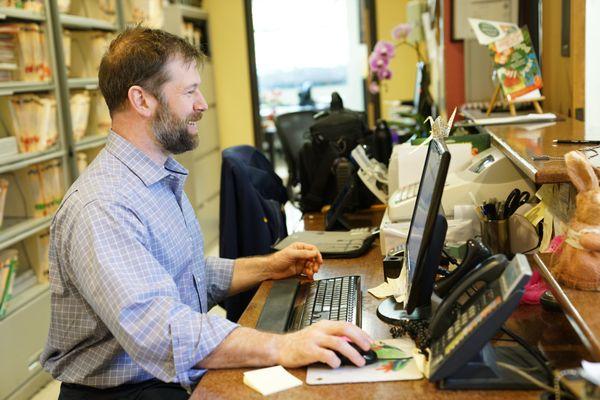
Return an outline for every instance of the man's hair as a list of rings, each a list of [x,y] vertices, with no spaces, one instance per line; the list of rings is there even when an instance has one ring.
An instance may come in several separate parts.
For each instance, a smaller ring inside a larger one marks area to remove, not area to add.
[[[182,38],[161,30],[148,28],[139,25],[124,30],[113,40],[102,58],[99,69],[99,87],[105,100],[111,115],[116,111],[124,107],[128,98],[128,91],[131,86],[139,85],[156,97],[160,97],[162,85],[170,79],[166,66],[169,61],[177,57],[181,58],[185,63],[202,62],[204,56],[201,51]]]

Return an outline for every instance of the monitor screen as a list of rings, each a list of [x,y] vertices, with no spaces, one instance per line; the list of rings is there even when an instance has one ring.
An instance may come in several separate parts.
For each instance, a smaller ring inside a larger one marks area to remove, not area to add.
[[[431,247],[436,221],[444,217],[441,208],[441,200],[450,161],[450,154],[445,144],[441,141],[433,140],[429,143],[428,151],[420,182],[406,245],[405,264],[407,271],[407,298],[406,311],[410,313],[415,306],[419,306],[420,299],[430,298],[437,265],[426,265],[439,262],[439,254],[427,254],[428,250],[439,251]]]

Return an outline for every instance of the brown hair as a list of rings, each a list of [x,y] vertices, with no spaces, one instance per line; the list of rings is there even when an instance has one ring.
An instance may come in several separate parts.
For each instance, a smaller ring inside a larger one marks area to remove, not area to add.
[[[100,63],[99,74],[99,87],[105,100],[111,115],[123,107],[128,98],[128,91],[131,86],[139,85],[156,97],[160,97],[162,85],[170,79],[165,68],[167,62],[176,57],[180,57],[185,62],[202,61],[204,56],[200,50],[194,47],[184,39],[164,31],[145,27],[139,25],[124,30],[110,44]]]

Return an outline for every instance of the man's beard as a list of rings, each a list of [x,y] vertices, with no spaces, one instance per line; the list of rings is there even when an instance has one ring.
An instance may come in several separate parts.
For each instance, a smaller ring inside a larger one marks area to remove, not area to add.
[[[159,100],[159,106],[156,114],[152,122],[152,128],[156,138],[162,149],[172,154],[178,154],[195,149],[198,145],[199,141],[197,134],[193,135],[188,132],[188,123],[201,120],[202,112],[197,112],[182,120],[172,113],[166,101],[160,95]]]

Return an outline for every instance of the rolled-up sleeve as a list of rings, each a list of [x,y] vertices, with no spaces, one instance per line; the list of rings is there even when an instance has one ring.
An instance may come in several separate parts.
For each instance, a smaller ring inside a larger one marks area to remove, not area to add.
[[[209,309],[213,306],[226,298],[228,294],[231,285],[233,274],[233,269],[235,260],[215,257],[207,257],[206,260],[207,282],[208,293]]]
[[[147,249],[144,240],[146,234],[144,225],[133,211],[122,205],[107,201],[95,200],[85,206],[70,231],[69,240],[64,241],[69,259],[67,265],[79,267],[66,271],[83,296],[127,353],[138,365],[160,380],[168,382],[178,382],[187,388],[206,371],[194,367],[211,352],[238,326],[226,319],[197,312],[181,301],[178,289],[172,277]],[[219,298],[231,281],[231,260],[213,263],[208,278],[215,297]]]

